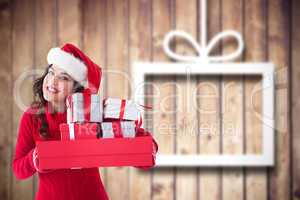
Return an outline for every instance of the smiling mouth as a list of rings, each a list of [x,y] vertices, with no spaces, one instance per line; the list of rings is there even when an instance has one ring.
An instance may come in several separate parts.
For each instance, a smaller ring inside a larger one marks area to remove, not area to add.
[[[49,91],[51,93],[56,94],[60,91],[59,90],[51,86],[47,86],[46,88],[48,92]]]

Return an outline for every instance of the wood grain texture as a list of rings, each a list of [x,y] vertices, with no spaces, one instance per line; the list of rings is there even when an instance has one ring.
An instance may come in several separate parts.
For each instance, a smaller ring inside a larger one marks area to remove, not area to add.
[[[34,68],[42,72],[37,74],[35,78],[40,75],[46,68],[48,64],[46,60],[49,49],[56,46],[56,5],[55,1],[42,0],[40,1],[36,1],[34,7],[35,5],[35,16],[34,21],[35,19],[34,28]],[[38,188],[38,177],[37,172],[34,176],[33,185],[34,183],[34,197],[36,193]]]
[[[244,39],[247,41],[245,54],[245,62],[265,62],[267,57],[266,24],[266,1],[256,0],[244,1],[245,13],[245,19],[244,24],[245,28]],[[250,77],[245,77],[245,88],[244,92],[245,110],[245,153],[260,154],[262,153],[262,123],[260,118],[255,113],[262,114],[262,98],[261,77],[254,76],[254,77],[248,76]],[[246,199],[253,199],[262,200],[267,199],[267,172],[265,168],[247,168],[245,174],[246,175],[245,179],[246,183],[245,190]]]
[[[56,14],[57,10],[56,9],[56,5],[55,1],[42,0],[40,1],[36,1],[35,4],[35,25],[34,29],[35,35],[35,47],[34,45],[35,51],[34,49],[35,55],[35,68],[38,69],[44,69],[47,65],[47,56],[49,49],[55,46],[56,46],[56,34],[57,30],[56,23]]]
[[[198,125],[200,133],[199,138],[199,154],[207,155],[216,154],[220,154],[220,104],[220,77],[203,77],[205,76],[198,78],[197,92],[198,112]],[[208,200],[221,199],[221,172],[219,168],[199,168],[199,200]]]
[[[19,1],[14,1],[13,10],[12,49],[13,58],[12,63],[12,75],[14,83],[23,74],[29,71],[34,69],[33,64],[34,66],[34,43],[33,22],[34,2],[31,0]],[[23,106],[28,106],[32,102],[33,98],[32,92],[33,77],[27,77],[22,83],[20,87],[17,92],[20,95],[17,102],[14,103],[12,108],[13,122],[12,134],[13,138],[13,154],[14,152],[18,133],[19,121],[20,117],[25,110],[21,106],[23,103]],[[33,178],[31,177],[25,180],[17,180],[13,175],[12,184],[12,191],[14,191],[11,195],[11,200],[28,199],[33,199]]]
[[[221,106],[220,91],[221,87],[220,76],[216,76],[208,77],[202,76],[198,78],[197,92],[198,112],[199,144],[199,154],[220,154],[221,148],[220,144],[221,140],[221,125],[220,127],[221,119]],[[221,199],[221,168],[199,168],[199,200],[210,200]],[[221,31],[221,0],[209,0],[207,6],[207,30],[208,40],[209,40]],[[218,44],[213,50],[212,54],[221,54],[221,44]],[[198,11],[200,16],[198,22],[200,28],[201,25],[201,12]],[[200,40],[201,34],[201,29],[199,29],[200,34],[198,40]],[[201,8],[201,4],[199,4],[199,11]]]
[[[175,134],[175,118],[173,114],[175,107],[175,98],[174,91],[175,93],[174,78],[172,77],[167,77],[163,79],[160,77],[153,78],[153,82],[155,89],[153,89],[153,95],[156,96],[153,101],[153,108],[155,113],[153,115],[153,132],[159,146],[159,152],[162,154],[174,154]],[[157,168],[153,170],[153,179],[152,188],[153,192],[152,195],[152,199],[156,199],[160,200],[167,199],[175,199],[175,169],[170,167],[167,168]]]
[[[12,86],[12,76],[11,78],[12,70],[11,65],[12,60],[11,49],[11,35],[12,35],[11,31],[12,19],[11,21],[12,14],[11,10],[12,6],[12,1],[8,1],[2,3],[3,7],[0,11],[0,27],[2,27],[0,30],[0,47],[5,50],[0,54],[1,67],[0,68],[0,92],[6,95],[1,95],[0,117],[1,119],[0,124],[1,128],[0,139],[0,188],[0,199],[9,199],[11,195],[10,192],[11,187],[10,182],[12,174],[11,173],[11,156],[12,152],[11,151],[12,139],[11,134],[12,120],[12,114],[11,110],[13,105]]]
[[[155,89],[153,89],[153,94],[155,96],[153,103],[154,112],[153,119],[153,132],[159,146],[159,152],[163,154],[173,154],[175,146],[175,117],[174,113],[176,97],[174,84],[175,78],[173,77],[157,77],[152,79],[155,84]],[[164,36],[168,31],[172,29],[172,20],[174,16],[174,12],[172,8],[173,2],[170,0],[154,0],[152,5],[153,17],[153,41],[152,45],[153,51],[153,61],[169,61],[165,55],[162,48],[162,44]],[[164,169],[154,169],[152,189],[153,190],[152,199],[156,200],[171,199],[175,199],[175,172],[174,168],[168,168]]]
[[[299,13],[300,5],[300,1],[294,0],[292,2],[292,36],[291,40],[292,58],[291,62],[292,66],[291,73],[290,78],[291,76],[291,86],[292,98],[290,102],[291,103],[292,119],[292,129],[291,129],[293,145],[292,152],[292,157],[293,169],[292,174],[293,182],[293,200],[300,200],[300,152],[300,134],[299,129],[300,131],[300,125],[299,121],[300,117],[300,94],[299,90],[300,80],[300,68],[299,70],[300,62],[300,32],[300,11]]]
[[[128,67],[129,59],[129,54],[128,56],[129,48],[128,39],[129,35],[128,30],[128,11],[129,1],[120,1],[115,0],[111,1],[107,1],[107,32],[109,33],[107,36],[107,73],[103,74],[106,78],[107,82],[106,88],[107,92],[106,96],[121,98],[129,98],[129,81],[128,77],[129,73],[129,65]],[[113,168],[107,168],[106,178],[107,176],[107,183],[106,187],[108,194],[111,199],[129,199],[129,171],[128,167],[111,167]]]
[[[197,113],[195,107],[195,97],[196,81],[196,77],[176,77],[176,110],[177,108],[176,117],[176,154],[186,155],[189,154],[197,154]],[[176,198],[181,199],[197,199],[197,170],[194,168],[176,168]]]
[[[289,122],[289,93],[288,89],[289,81],[289,69],[290,65],[289,56],[290,27],[288,14],[290,10],[289,1],[279,0],[275,0],[268,4],[268,59],[275,64],[275,99],[276,97],[275,106],[275,135],[276,153],[275,167],[270,170],[270,182],[269,195],[272,200],[280,200],[289,199],[291,194],[291,187],[290,183],[291,181],[290,166],[291,162],[290,153],[291,137]]]
[[[191,77],[189,73],[185,76],[177,76],[176,79],[176,154],[196,154],[197,152],[197,115],[195,99],[195,93],[197,81],[196,77]],[[175,3],[175,26],[177,30],[183,30],[190,34],[195,38],[197,37],[197,0],[191,0],[187,3],[183,1],[177,0]],[[181,199],[191,199],[189,200],[197,199],[197,170],[192,168],[176,168],[176,198]],[[183,55],[195,55],[194,50],[184,41],[178,39],[175,43],[176,53]]]
[[[57,0],[57,40],[58,46],[62,46],[66,43],[71,43],[81,48],[82,44],[82,4],[81,0],[73,0],[71,4],[69,0]]]
[[[85,1],[51,0],[16,0],[11,3],[11,13],[9,9],[10,0],[0,0],[0,47],[4,50],[0,56],[1,94],[2,98],[1,117],[2,133],[0,137],[0,199],[33,199],[38,179],[16,180],[12,174],[11,163],[18,131],[19,121],[22,111],[13,98],[13,86],[18,77],[27,70],[46,67],[46,55],[50,47],[57,46],[70,42],[78,46],[104,69],[103,82],[105,96],[130,98],[132,94],[130,87],[130,65],[136,60],[173,62],[163,53],[162,42],[165,33],[173,29],[182,29],[190,33],[199,40],[200,36],[200,0],[183,1],[179,0],[129,0],[123,1],[91,0]],[[186,170],[173,168],[155,169],[148,172],[142,172],[134,168],[116,168],[100,169],[102,179],[111,199],[198,199],[202,200],[219,199],[242,199],[273,200],[300,199],[300,167],[298,123],[299,113],[299,94],[298,89],[300,60],[299,15],[300,3],[296,0],[208,0],[208,39],[221,30],[233,29],[243,33],[246,47],[244,54],[245,61],[253,62],[270,61],[276,65],[276,105],[275,109],[276,131],[276,167],[267,169],[263,168],[200,168],[194,176],[195,169]],[[153,105],[153,123],[146,124],[153,132],[159,144],[160,153],[191,152],[196,151],[201,154],[227,153],[261,153],[261,125],[252,111],[261,111],[261,94],[250,94],[260,83],[259,78],[241,77],[224,78],[221,84],[219,77],[199,77],[195,86],[197,90],[197,123],[200,133],[197,146],[187,145],[189,138],[176,138],[175,127],[189,127],[190,116],[185,117],[180,114],[171,114],[167,111],[184,108],[185,100],[176,95],[189,93],[184,81],[173,76],[148,78],[154,86],[145,90],[157,97],[146,102]],[[24,104],[28,105],[32,100],[32,76],[22,84],[20,96]],[[226,44],[230,41],[224,41],[212,53],[229,53],[235,49],[235,44]],[[176,41],[174,48],[178,53],[193,54],[191,48]],[[215,115],[200,111],[207,110],[215,110]],[[177,81],[180,87],[173,85]],[[236,137],[229,133],[237,133]]]
[[[101,68],[102,68],[103,73],[106,69],[106,56],[107,58],[106,48],[107,44],[106,43],[106,24],[106,0],[89,0],[84,2],[82,6],[82,40],[83,38],[82,45],[82,50]],[[104,185],[106,185],[106,168],[99,168],[100,177]],[[104,93],[104,80],[101,80],[101,84],[100,86],[99,93]]]
[[[134,0],[130,0],[129,5],[129,11],[130,9],[129,18],[129,28],[130,34],[129,38],[130,48],[130,65],[137,61],[141,61],[150,62],[152,53],[151,43],[152,39],[151,24],[151,20],[152,14],[151,5],[152,5],[151,1]],[[151,196],[152,170],[143,170],[132,167],[129,170],[129,199],[136,200],[142,199],[145,200],[150,200]],[[145,91],[146,95],[145,100],[146,105],[152,105],[152,98],[147,96],[152,94],[151,86],[145,86]],[[146,129],[153,132],[152,128],[150,126],[152,114],[148,112],[143,121]],[[133,94],[134,90],[129,93]]]
[[[222,107],[222,153],[227,154],[236,154],[243,153],[244,137],[244,129],[243,114],[244,110],[243,105],[243,80],[241,76],[223,76],[221,101]],[[224,168],[222,171],[222,199],[225,200],[236,199],[234,200],[243,199],[244,193],[244,174],[242,168]],[[242,13],[243,1],[230,0],[228,1],[222,1],[222,26],[223,30],[229,29],[233,29],[241,33],[243,32],[242,25],[243,17]],[[223,41],[223,54],[231,52],[236,48],[236,45],[232,42]]]

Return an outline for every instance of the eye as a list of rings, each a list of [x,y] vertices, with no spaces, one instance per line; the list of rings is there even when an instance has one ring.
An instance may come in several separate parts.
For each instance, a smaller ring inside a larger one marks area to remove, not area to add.
[[[54,75],[54,72],[50,69],[48,72],[48,74],[53,75]]]
[[[64,76],[63,75],[62,80],[69,80],[69,78]]]
[[[59,76],[59,79],[63,81],[69,81],[71,79],[66,76]]]

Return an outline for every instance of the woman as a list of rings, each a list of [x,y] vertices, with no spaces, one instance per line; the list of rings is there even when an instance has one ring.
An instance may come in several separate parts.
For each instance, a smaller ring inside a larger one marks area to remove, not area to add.
[[[15,176],[19,179],[24,179],[29,177],[38,171],[39,182],[38,191],[36,195],[36,199],[41,200],[80,200],[85,199],[92,200],[109,199],[101,181],[98,168],[78,169],[65,169],[42,171],[38,169],[38,160],[35,153],[35,147],[36,141],[45,140],[60,140],[59,123],[66,123],[66,106],[65,101],[67,96],[75,92],[82,92],[85,88],[93,92],[98,92],[101,79],[101,69],[77,48],[73,45],[67,44],[60,48],[53,48],[48,52],[47,60],[49,65],[43,75],[34,82],[33,89],[36,101],[31,104],[33,105],[23,113],[20,123],[18,136],[13,163],[13,169]]]

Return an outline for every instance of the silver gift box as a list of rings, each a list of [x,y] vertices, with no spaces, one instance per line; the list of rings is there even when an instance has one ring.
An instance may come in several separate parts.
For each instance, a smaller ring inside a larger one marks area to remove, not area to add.
[[[101,123],[102,135],[103,138],[114,138],[115,136],[113,128],[113,123],[120,123],[121,128],[122,132],[123,133],[121,133],[123,137],[131,138],[135,137],[136,132],[135,130],[135,126],[136,128],[135,122],[131,121],[118,121],[116,122],[103,122]]]
[[[85,122],[84,113],[84,104],[83,93],[75,93],[73,94],[72,94],[70,99],[68,97],[66,104],[67,104],[67,123],[80,122]],[[102,103],[101,96],[97,94],[91,94],[91,98],[90,109],[89,114],[90,112],[90,118],[89,122],[102,122],[103,120],[103,107]],[[71,107],[71,103],[73,103],[73,107]],[[73,101],[69,103],[69,100]]]
[[[104,100],[104,118],[109,119],[120,119],[120,116],[122,99],[114,98],[108,98]],[[139,111],[137,106],[135,102],[131,100],[126,100],[126,101],[123,118],[121,119],[128,120],[138,120],[139,116]]]

